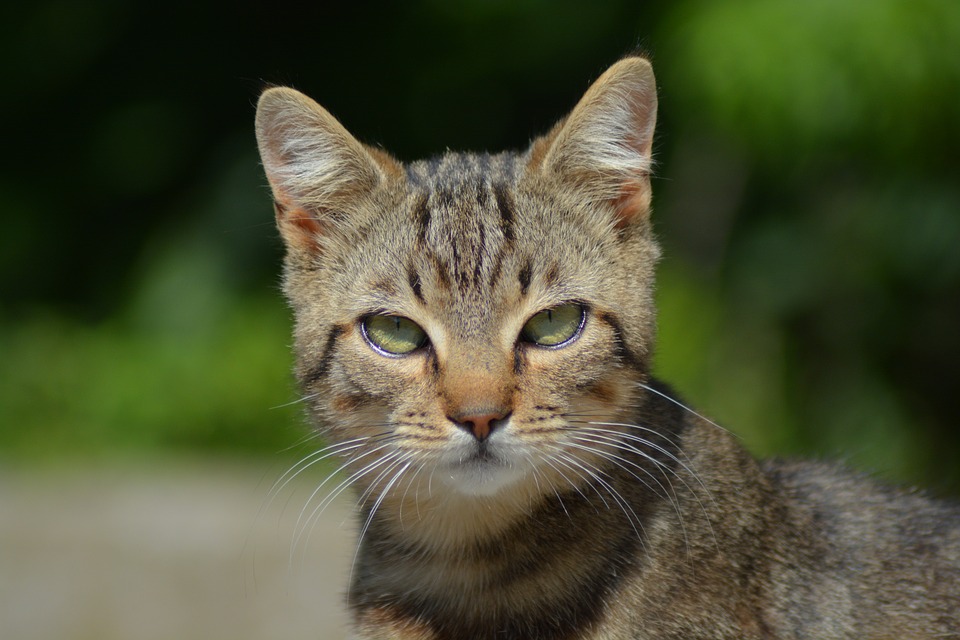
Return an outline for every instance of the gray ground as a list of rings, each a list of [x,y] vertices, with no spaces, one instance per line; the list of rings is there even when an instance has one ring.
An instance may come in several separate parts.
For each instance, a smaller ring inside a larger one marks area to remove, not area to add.
[[[0,468],[0,640],[146,640],[289,639],[334,640],[345,637],[342,596],[353,551],[349,500],[342,499],[326,509],[307,542],[296,547],[292,566],[289,560],[298,514],[322,475],[313,473],[285,489],[265,508],[269,488],[285,469],[268,463],[244,465],[183,461],[163,464],[91,465],[50,471]]]

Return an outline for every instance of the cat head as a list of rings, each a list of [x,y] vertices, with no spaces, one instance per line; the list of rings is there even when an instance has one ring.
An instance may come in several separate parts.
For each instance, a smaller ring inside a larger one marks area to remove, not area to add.
[[[377,149],[359,143],[329,112],[291,88],[268,88],[258,104],[256,131],[262,160],[274,197],[277,223],[286,246],[284,289],[295,315],[296,375],[317,424],[352,464],[361,487],[420,475],[440,478],[458,494],[495,495],[508,485],[557,472],[557,451],[582,460],[587,454],[570,445],[569,432],[590,421],[622,422],[637,400],[637,383],[645,378],[654,338],[653,271],[659,253],[649,223],[651,150],[656,110],[655,80],[648,61],[628,57],[607,70],[591,87],[569,115],[522,154],[452,154],[404,165]]]

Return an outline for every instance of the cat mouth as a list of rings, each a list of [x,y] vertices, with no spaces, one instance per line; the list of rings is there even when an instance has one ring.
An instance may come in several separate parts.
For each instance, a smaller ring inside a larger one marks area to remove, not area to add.
[[[483,443],[479,443],[471,453],[463,456],[458,460],[447,465],[446,471],[443,475],[449,484],[462,493],[470,495],[489,496],[498,492],[503,488],[513,483],[523,476],[525,472],[494,452]]]
[[[503,467],[507,466],[506,462],[499,456],[493,453],[482,441],[471,454],[462,458],[452,466],[456,468],[480,468]]]
[[[477,461],[501,463],[501,458],[491,451],[487,440],[484,440],[477,443],[476,448],[472,455],[467,459],[470,461]]]

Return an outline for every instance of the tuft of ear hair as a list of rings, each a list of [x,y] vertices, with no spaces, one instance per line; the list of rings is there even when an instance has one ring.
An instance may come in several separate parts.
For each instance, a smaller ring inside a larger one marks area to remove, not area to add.
[[[288,247],[311,250],[319,249],[319,240],[331,223],[343,218],[366,199],[383,178],[382,168],[367,149],[358,141],[327,111],[313,100],[294,89],[278,87],[265,90],[259,99],[256,117],[256,135],[262,163],[273,193],[278,226]]]
[[[652,144],[656,120],[657,100],[655,79],[650,63],[641,57],[627,57],[614,64],[593,83],[569,115],[543,139],[535,143],[531,157],[543,170],[555,176],[592,202],[607,202],[617,215],[616,227],[623,227],[636,220],[646,219],[651,201],[650,175],[652,167]]]

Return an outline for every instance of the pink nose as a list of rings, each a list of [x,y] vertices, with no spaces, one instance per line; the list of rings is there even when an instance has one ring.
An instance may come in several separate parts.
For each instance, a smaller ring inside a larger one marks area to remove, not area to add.
[[[498,427],[502,425],[509,416],[510,411],[487,411],[465,412],[455,417],[449,417],[450,420],[459,427],[471,433],[477,440],[482,442],[489,437],[490,433]]]

